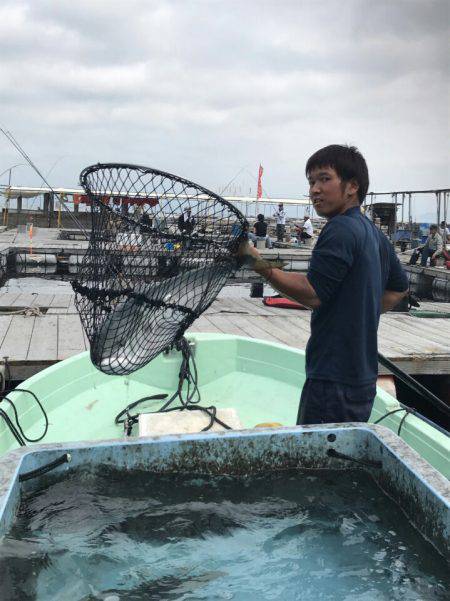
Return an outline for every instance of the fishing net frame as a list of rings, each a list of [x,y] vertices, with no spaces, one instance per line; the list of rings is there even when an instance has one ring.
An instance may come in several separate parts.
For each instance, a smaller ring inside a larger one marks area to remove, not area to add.
[[[217,194],[187,179],[153,168],[122,163],[99,163],[84,169],[80,175],[80,181],[91,207],[92,226],[89,245],[76,278],[72,281],[77,309],[90,344],[91,360],[96,367],[107,374],[126,375],[140,369],[160,353],[180,341],[184,333],[197,317],[208,308],[228,279],[241,265],[236,253],[241,243],[247,239],[248,224],[243,214],[232,204]]]

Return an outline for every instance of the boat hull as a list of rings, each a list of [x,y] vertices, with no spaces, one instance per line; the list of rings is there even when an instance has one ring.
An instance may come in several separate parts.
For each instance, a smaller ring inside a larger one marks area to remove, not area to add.
[[[301,389],[305,380],[304,363],[304,352],[283,345],[223,334],[188,334],[188,339],[192,342],[198,371],[202,405],[236,409],[244,428],[252,428],[261,423],[273,422],[288,426],[295,425]],[[20,387],[32,390],[42,402],[48,414],[50,425],[44,443],[123,438],[123,426],[114,424],[114,417],[129,404],[145,396],[163,393],[172,394],[177,388],[181,356],[178,350],[159,356],[143,368],[127,376],[113,376],[102,374],[92,364],[86,352],[54,365],[24,382]],[[450,438],[429,424],[410,414],[404,419],[400,437],[443,475],[450,479]],[[28,394],[13,391],[9,396],[19,409],[20,421],[25,433],[32,438],[39,436],[43,429],[42,415]],[[400,408],[397,400],[379,388],[370,420],[374,422],[390,411]],[[0,455],[17,447],[17,443],[3,421],[0,424]],[[402,410],[382,420],[382,424],[396,433],[404,414]],[[146,410],[156,410],[163,404],[161,400],[147,406]],[[11,408],[5,406],[6,411],[11,415]]]

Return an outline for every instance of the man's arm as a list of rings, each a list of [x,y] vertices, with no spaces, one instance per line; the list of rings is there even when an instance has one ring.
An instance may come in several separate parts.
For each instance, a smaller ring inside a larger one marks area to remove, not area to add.
[[[389,266],[389,270],[384,292],[381,301],[381,313],[386,312],[394,308],[408,293],[409,285],[406,275],[393,246],[389,243],[387,243]]]
[[[381,306],[381,312],[383,313],[389,311],[395,307],[407,294],[408,290],[401,292],[394,291],[390,290],[385,290],[385,291],[382,297]]]
[[[319,307],[321,303],[314,289],[305,275],[297,273],[288,273],[276,268],[265,268],[260,270],[254,269],[259,273],[265,277],[272,287],[285,296],[310,308],[315,309]]]
[[[283,295],[312,309],[319,307],[321,303],[314,289],[305,275],[297,273],[287,273],[277,268],[269,267],[265,261],[262,266],[255,265],[254,270],[265,278],[270,284],[274,288]],[[257,260],[261,259],[259,252],[254,248],[246,244],[240,249],[240,253],[249,255]]]

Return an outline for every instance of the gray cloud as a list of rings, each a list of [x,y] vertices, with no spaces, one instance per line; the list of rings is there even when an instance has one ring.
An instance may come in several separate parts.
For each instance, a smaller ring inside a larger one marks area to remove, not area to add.
[[[82,167],[98,160],[121,160],[148,164],[184,175],[216,190],[245,164],[254,172],[261,161],[265,167],[265,186],[273,195],[300,194],[307,190],[302,170],[306,159],[320,145],[341,141],[357,144],[368,158],[373,189],[425,188],[448,185],[448,2],[444,0],[399,0],[392,2],[363,0],[331,1],[176,1],[60,1],[21,0],[3,4],[0,10],[1,123],[16,134],[44,171],[62,156],[52,173],[54,185],[73,185]],[[0,172],[18,160],[6,140],[0,141]],[[30,171],[20,169],[20,183],[30,184],[35,181]]]

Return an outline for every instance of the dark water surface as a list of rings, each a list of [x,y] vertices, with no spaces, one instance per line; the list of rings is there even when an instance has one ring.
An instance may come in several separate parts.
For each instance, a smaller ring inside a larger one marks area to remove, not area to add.
[[[46,487],[23,497],[15,525],[0,546],[0,597],[1,601],[56,600],[84,601],[179,600],[187,601],[232,599],[237,601],[345,599],[349,601],[445,599],[449,584],[447,567],[443,558],[419,535],[396,505],[388,499],[367,474],[358,470],[336,471],[285,471],[245,477],[189,475],[158,475],[140,472],[126,473],[106,470],[99,476],[67,472],[62,479],[49,478]]]

